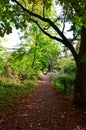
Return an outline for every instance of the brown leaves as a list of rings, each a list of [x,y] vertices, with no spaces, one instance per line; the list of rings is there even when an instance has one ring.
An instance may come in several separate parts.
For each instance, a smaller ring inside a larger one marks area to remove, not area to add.
[[[84,126],[83,128],[77,125],[75,129],[73,130],[86,130],[86,128]]]
[[[18,130],[16,129],[23,130],[86,130],[86,112],[77,108],[74,107],[69,99],[65,99],[64,95],[62,93],[58,92],[55,91],[52,87],[47,77],[45,76],[43,81],[39,82],[38,87],[37,87],[26,97],[22,99],[17,101],[14,106],[10,108],[4,113],[0,115],[0,130]]]

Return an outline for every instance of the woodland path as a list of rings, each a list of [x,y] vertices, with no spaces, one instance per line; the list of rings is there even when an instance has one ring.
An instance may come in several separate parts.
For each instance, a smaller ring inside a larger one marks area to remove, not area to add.
[[[0,115],[0,130],[86,130],[86,112],[83,110],[74,107],[69,99],[65,98],[65,97],[61,92],[57,91],[54,90],[47,76],[43,76],[41,81],[39,81],[38,86],[28,95],[22,99],[16,102],[14,106],[5,111],[5,113],[1,114]]]

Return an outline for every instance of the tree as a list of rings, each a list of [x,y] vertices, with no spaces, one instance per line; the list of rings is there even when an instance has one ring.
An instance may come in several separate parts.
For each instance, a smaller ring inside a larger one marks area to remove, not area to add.
[[[79,53],[76,52],[74,47],[73,46],[65,36],[63,32],[63,31],[60,30],[57,23],[59,18],[53,15],[53,13],[48,15],[47,10],[51,9],[52,1],[45,0],[41,0],[40,3],[41,6],[39,6],[38,5],[37,0],[12,0],[11,3],[9,0],[4,0],[6,1],[2,1],[0,4],[3,8],[1,8],[2,15],[3,14],[5,15],[5,19],[1,14],[1,29],[0,33],[2,37],[5,34],[3,33],[7,33],[11,32],[11,22],[13,22],[15,24],[16,28],[25,28],[29,21],[30,22],[34,22],[40,29],[40,30],[50,38],[60,42],[66,46],[71,52],[73,56],[76,63],[76,70],[77,68],[76,76],[74,84],[74,102],[80,104],[82,104],[82,106],[86,107],[86,63],[84,59],[83,61],[83,57],[85,57],[86,53],[86,39],[85,41],[86,35],[86,15],[85,17],[86,11],[86,1],[84,0],[76,0],[78,1],[72,0],[59,0],[61,4],[63,7],[64,17],[66,14],[66,17],[65,18],[73,23],[76,22],[76,31],[78,26],[81,32],[81,41]],[[52,31],[53,32],[52,34],[48,31]],[[10,19],[6,21],[6,18]],[[56,0],[57,4],[59,2]],[[36,7],[38,6],[38,10]],[[59,34],[60,37],[58,37]],[[12,1],[14,2],[13,4]],[[52,18],[52,20],[50,19]],[[55,31],[56,33],[54,33]],[[57,35],[55,34],[57,33]],[[51,16],[52,14],[52,17]]]
[[[76,64],[76,77],[74,83],[74,102],[86,107],[86,80],[85,82],[86,78],[85,79],[86,75],[86,63],[84,59],[83,61],[83,57],[85,57],[86,59],[85,54],[86,56],[86,39],[85,41],[86,35],[86,15],[85,17],[86,9],[86,1],[84,0],[80,0],[76,1],[72,0],[73,1],[68,0],[70,1],[64,0],[66,1],[60,0],[59,0],[63,7],[64,11],[67,11],[67,20],[71,21],[73,24],[76,30],[76,33],[79,29],[80,30],[80,34],[81,40],[79,51]]]
[[[41,32],[39,28],[37,27],[35,23],[29,23],[29,25],[28,32],[24,32],[26,33],[21,38],[23,42],[24,43],[21,43],[22,48],[18,49],[21,50],[19,51],[21,55],[21,52],[23,51],[20,49],[26,50],[27,53],[27,49],[29,48],[28,53],[28,57],[27,57],[29,61],[29,62],[33,63],[31,65],[29,63],[29,66],[31,66],[32,69],[36,70],[37,66],[38,66],[39,71],[41,68],[41,70],[45,69],[51,71],[52,71],[54,66],[57,61],[60,51],[60,47],[56,45],[58,44],[57,43],[52,41],[53,40],[49,38]],[[26,54],[23,54],[23,58],[24,56]],[[47,67],[52,66],[49,68]],[[28,36],[29,34],[29,38]],[[21,56],[20,54],[20,58]],[[25,48],[26,46],[26,49]]]

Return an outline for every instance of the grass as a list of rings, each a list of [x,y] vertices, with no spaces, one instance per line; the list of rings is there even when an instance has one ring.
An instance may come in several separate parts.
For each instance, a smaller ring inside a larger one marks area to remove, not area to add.
[[[27,80],[29,81],[25,81],[22,83],[18,83],[14,81],[12,81],[5,79],[0,79],[0,110],[1,112],[7,108],[8,107],[12,105],[13,105],[13,104],[17,98],[27,95],[35,86],[34,82],[30,80],[31,81]]]

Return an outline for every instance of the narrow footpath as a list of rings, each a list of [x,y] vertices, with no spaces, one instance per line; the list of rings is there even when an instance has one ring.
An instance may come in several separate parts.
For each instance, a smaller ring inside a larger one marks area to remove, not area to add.
[[[39,81],[38,86],[28,95],[24,98],[15,103],[15,105],[10,108],[0,115],[0,130],[86,130],[86,113],[85,111],[78,108],[75,108],[75,106],[73,106],[71,100],[67,99],[61,92],[57,91],[55,91],[50,82],[48,76],[44,75],[41,81]]]

